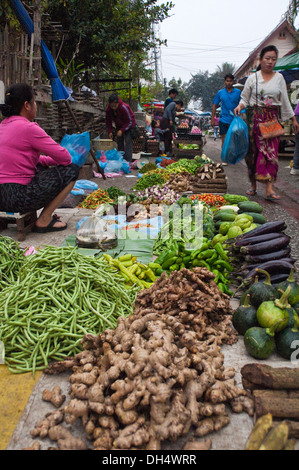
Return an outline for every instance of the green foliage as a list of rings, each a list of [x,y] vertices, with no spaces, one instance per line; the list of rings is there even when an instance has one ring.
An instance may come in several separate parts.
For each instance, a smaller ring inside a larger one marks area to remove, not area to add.
[[[69,35],[68,41],[64,45],[61,54],[65,60],[71,60],[74,50],[80,39],[79,51],[75,59],[77,63],[84,63],[86,68],[96,67],[95,74],[102,78],[115,74],[124,76],[127,70],[133,70],[136,77],[143,69],[143,63],[155,43],[161,43],[152,34],[152,24],[161,22],[168,17],[170,11],[173,6],[172,2],[168,2],[158,5],[158,0],[91,0],[87,3],[80,0],[48,0],[47,11],[52,21],[60,22]]]
[[[195,75],[191,79],[187,87],[187,91],[191,98],[196,101],[199,100],[201,101],[202,109],[205,111],[211,111],[213,98],[217,94],[218,90],[224,87],[224,76],[229,73],[234,73],[235,67],[233,64],[225,63],[220,68],[218,65],[216,72],[211,74],[207,71],[200,71]]]
[[[82,85],[81,81],[83,77],[83,73],[86,71],[83,63],[76,65],[74,60],[68,63],[61,58],[63,57],[59,57],[56,66],[59,75],[63,82],[65,86],[72,88],[74,92],[78,85]]]

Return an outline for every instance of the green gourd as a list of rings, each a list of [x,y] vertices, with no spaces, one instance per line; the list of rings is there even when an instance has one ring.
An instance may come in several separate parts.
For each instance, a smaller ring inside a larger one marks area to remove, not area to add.
[[[234,327],[239,334],[243,336],[249,328],[253,327],[258,325],[256,313],[256,309],[250,303],[250,294],[247,294],[244,303],[237,308],[234,312],[232,318],[232,322]]]
[[[276,331],[280,331],[285,328],[288,324],[289,320],[289,314],[287,310],[290,306],[288,302],[288,297],[291,291],[291,287],[290,285],[280,298],[273,301],[265,301],[258,307],[257,312],[257,319],[260,326],[264,328],[270,328],[274,325],[279,323],[278,328],[277,326]]]
[[[252,327],[245,332],[244,339],[244,344],[247,351],[249,355],[257,359],[266,359],[271,356],[275,348],[275,338],[274,340],[275,332],[275,327],[268,328],[256,327]]]
[[[257,269],[257,272],[264,274],[267,278],[264,280],[259,280],[258,275],[255,279],[255,281],[249,288],[246,293],[250,294],[251,304],[257,309],[263,302],[267,301],[271,301],[276,299],[280,296],[277,290],[272,284],[270,275],[266,270]]]
[[[294,278],[294,270],[291,270],[290,273],[289,277],[284,281],[280,283],[276,288],[280,291],[284,291],[289,287],[287,286],[291,286],[291,290],[288,301],[289,301],[289,304],[293,306],[294,305],[298,303],[299,303],[299,284],[297,284]]]
[[[298,332],[299,325],[299,321],[298,317],[294,320],[294,324],[292,327],[288,326],[280,332],[276,334],[275,339],[276,349],[278,354],[282,357],[286,359],[290,360],[293,353],[298,350],[299,344],[299,330]]]

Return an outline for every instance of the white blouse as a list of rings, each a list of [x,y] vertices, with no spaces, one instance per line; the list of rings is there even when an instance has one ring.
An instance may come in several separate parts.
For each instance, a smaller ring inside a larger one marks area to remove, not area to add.
[[[268,103],[274,106],[280,106],[281,110],[281,117],[282,121],[288,120],[294,116],[294,112],[289,99],[285,80],[282,74],[277,71],[270,80],[266,82],[263,78],[261,71],[259,71],[254,74],[249,76],[242,91],[240,104],[241,102],[244,107],[257,105],[260,106],[264,106]]]

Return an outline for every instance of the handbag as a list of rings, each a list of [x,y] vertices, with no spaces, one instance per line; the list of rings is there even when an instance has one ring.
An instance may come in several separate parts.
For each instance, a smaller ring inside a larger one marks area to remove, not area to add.
[[[284,134],[284,128],[276,118],[267,122],[259,123],[259,128],[263,139],[271,139],[279,137]]]
[[[280,122],[279,122],[277,118],[274,118],[270,120],[265,122],[260,122],[258,125],[261,133],[262,139],[271,139],[279,137],[284,134],[284,129]],[[258,106],[258,84],[257,73],[256,75],[256,100]]]

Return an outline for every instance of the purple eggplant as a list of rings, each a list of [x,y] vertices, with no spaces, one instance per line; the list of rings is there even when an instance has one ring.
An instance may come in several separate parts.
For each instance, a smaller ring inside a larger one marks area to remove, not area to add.
[[[275,252],[288,246],[290,241],[290,237],[286,235],[282,235],[282,236],[276,239],[271,240],[251,245],[241,247],[240,250],[241,253],[247,255],[258,255],[268,253]]]
[[[259,269],[267,271],[270,275],[279,274],[279,273],[283,274],[288,273],[294,268],[293,264],[290,263],[281,259],[281,260],[270,261],[259,265],[258,267],[253,269],[246,274],[245,279],[249,279],[257,275],[257,271],[255,270]]]
[[[287,226],[284,221],[280,220],[281,221],[267,222],[252,230],[240,236],[244,239],[255,236],[271,233],[284,231],[287,227]]]
[[[288,279],[289,275],[289,273],[284,273],[280,274],[276,274],[272,276],[271,277],[271,281],[272,285],[276,287],[282,282],[286,281]]]
[[[291,252],[291,249],[288,245],[286,248],[279,250],[275,252],[267,253],[259,255],[248,255],[245,257],[245,261],[249,263],[260,263],[268,261],[281,259],[289,256]]]
[[[239,247],[251,245],[257,243],[268,241],[273,240],[271,239],[276,239],[284,235],[283,233],[279,232],[272,232],[274,233],[265,234],[252,237],[244,238],[240,238],[235,241],[235,246]]]

